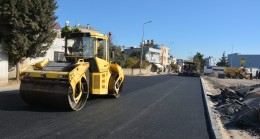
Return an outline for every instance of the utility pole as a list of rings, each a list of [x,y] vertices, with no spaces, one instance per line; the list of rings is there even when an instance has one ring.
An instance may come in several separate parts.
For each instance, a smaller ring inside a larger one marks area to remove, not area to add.
[[[142,36],[141,49],[140,63],[140,68],[139,75],[141,75],[142,62],[143,54],[144,40],[144,25],[152,22],[153,21],[149,21],[144,23],[143,22],[143,27]]]
[[[229,66],[233,67],[232,63],[233,61],[233,43],[232,45],[232,49],[231,56],[231,60],[230,64],[232,64]]]

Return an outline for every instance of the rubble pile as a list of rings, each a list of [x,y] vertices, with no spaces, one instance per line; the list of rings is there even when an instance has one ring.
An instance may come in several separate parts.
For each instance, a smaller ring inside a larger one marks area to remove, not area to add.
[[[248,131],[254,135],[260,135],[260,123],[259,119],[260,101],[260,97],[259,95],[255,95],[253,94],[260,93],[260,90],[259,85],[255,86],[245,87],[238,89],[236,87],[232,87],[223,89],[219,89],[221,90],[221,94],[217,95],[208,95],[214,103],[215,101],[215,109],[220,115],[221,120],[224,125],[227,129],[238,128]]]

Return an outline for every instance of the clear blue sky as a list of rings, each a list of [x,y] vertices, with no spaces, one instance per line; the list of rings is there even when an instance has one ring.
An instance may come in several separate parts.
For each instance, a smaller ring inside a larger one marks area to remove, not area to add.
[[[56,0],[59,6],[55,13],[58,17],[57,21],[64,27],[66,20],[69,20],[71,26],[78,24],[85,25],[89,24],[96,29],[104,33],[113,32],[114,43],[118,45],[123,45],[127,47],[132,46],[138,46],[142,38],[142,27],[144,22],[152,20],[152,23],[145,25],[145,34],[144,39],[154,39],[156,43],[170,46],[170,52],[174,57],[186,59],[200,51],[205,57],[212,56],[217,59],[221,57],[224,51],[228,54],[232,52],[232,44],[233,46],[233,52],[245,54],[260,54],[260,0],[97,0],[77,0],[73,1],[67,0]]]

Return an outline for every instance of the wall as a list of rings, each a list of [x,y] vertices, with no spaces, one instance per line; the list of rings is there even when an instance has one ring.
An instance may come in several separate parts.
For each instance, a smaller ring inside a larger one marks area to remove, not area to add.
[[[0,84],[7,84],[8,82],[8,56],[3,52],[1,44],[0,45]]]
[[[239,67],[241,66],[240,64],[241,58],[245,58],[245,64],[243,64],[242,67],[249,68],[260,68],[260,64],[259,59],[260,59],[260,55],[246,55],[234,53],[235,54],[229,54],[228,56],[228,60],[229,64],[233,67]]]
[[[124,74],[127,75],[139,75],[140,69],[133,69],[133,70],[130,68],[124,68],[123,71],[124,69]],[[150,70],[148,69],[142,69],[141,72],[142,75],[149,75],[150,74]]]
[[[65,51],[63,46],[65,46],[65,42],[63,38],[56,38],[50,48],[47,52],[45,56],[44,57],[34,58],[36,59],[31,59],[27,62],[31,63],[39,61],[45,58],[47,58],[51,61],[54,61],[54,53],[57,52],[63,52]]]

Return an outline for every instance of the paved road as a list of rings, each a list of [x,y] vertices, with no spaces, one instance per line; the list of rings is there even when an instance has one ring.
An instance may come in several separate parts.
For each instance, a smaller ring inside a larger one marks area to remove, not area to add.
[[[139,77],[126,77],[123,93],[121,99],[111,99],[105,97],[89,100],[86,107],[82,110],[78,112],[66,112],[55,109],[48,108],[34,107],[25,104],[20,98],[18,91],[4,92],[0,92],[0,132],[1,138],[74,138],[78,137],[85,138],[135,138],[161,138],[167,138],[186,139],[190,138],[197,139],[205,139],[210,138],[205,117],[205,113],[203,105],[200,82],[199,78],[193,77],[182,77],[171,75],[159,75],[161,76]]]

